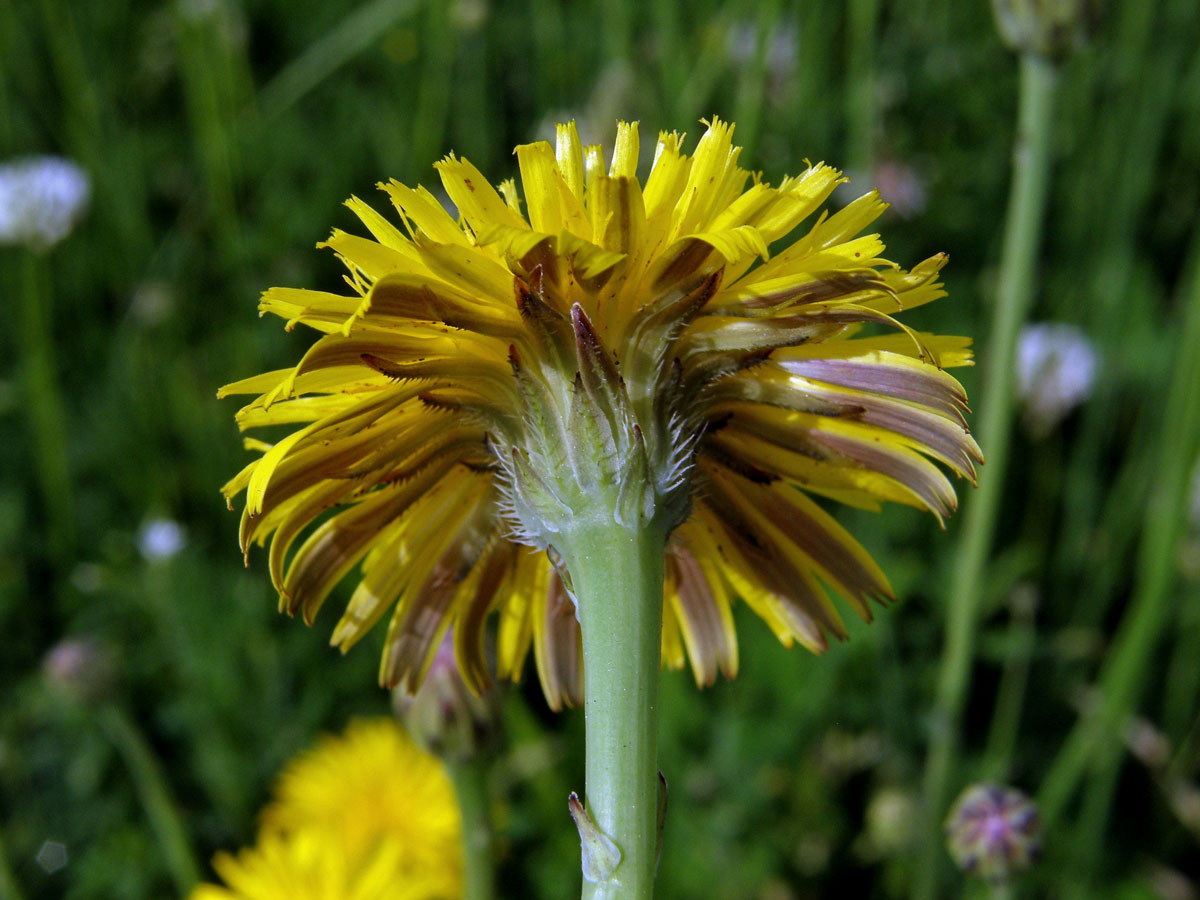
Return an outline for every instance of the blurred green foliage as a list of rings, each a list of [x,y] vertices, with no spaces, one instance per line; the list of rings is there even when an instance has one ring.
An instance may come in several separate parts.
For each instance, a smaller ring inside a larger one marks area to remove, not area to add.
[[[159,765],[198,858],[252,840],[255,811],[280,764],[322,730],[388,707],[375,682],[377,639],[340,660],[325,644],[335,602],[312,630],[278,616],[260,553],[241,567],[235,525],[215,489],[244,463],[229,404],[213,400],[218,384],[295,361],[310,338],[255,318],[257,293],[274,284],[338,289],[336,262],[311,244],[353,220],[338,204],[387,177],[434,186],[433,160],[453,148],[498,181],[515,173],[512,145],[548,135],[555,120],[575,116],[586,141],[610,141],[617,117],[695,133],[704,114],[734,119],[745,163],[774,181],[818,158],[849,169],[863,191],[877,181],[897,208],[881,224],[891,257],[906,264],[945,249],[949,297],[906,318],[914,326],[977,336],[983,365],[1014,127],[1017,70],[981,0],[798,2],[476,0],[297,3],[274,0],[0,0],[0,158],[46,151],[76,159],[94,179],[92,209],[71,237],[39,261],[57,385],[65,407],[68,490],[38,485],[26,338],[14,327],[0,331],[0,690],[0,892],[32,898],[148,898],[174,895],[166,854],[151,828],[137,779],[100,718],[48,692],[40,663],[63,637],[89,635],[113,649],[118,673],[110,707],[135,724]],[[1200,251],[1200,8],[1191,0],[1110,4],[1087,44],[1063,65],[1050,204],[1034,317],[1079,324],[1102,360],[1090,402],[1044,436],[1019,429],[999,515],[955,792],[1001,757],[1003,778],[1035,794],[1059,755],[1135,598],[1152,589],[1171,612],[1132,658],[1136,716],[1104,736],[1111,765],[1089,765],[1047,837],[1046,862],[1020,885],[1023,895],[1059,898],[1195,898],[1200,887],[1200,521],[1148,533],[1146,504],[1176,433],[1162,406],[1171,374],[1200,363],[1178,349]],[[758,620],[740,615],[742,674],[701,694],[683,672],[663,677],[661,763],[672,788],[659,891],[661,898],[903,897],[912,878],[920,776],[944,621],[941,605],[959,535],[907,509],[841,515],[888,571],[902,602],[821,659],[782,650]],[[532,677],[507,698],[509,741],[493,775],[503,897],[564,898],[578,890],[578,848],[564,800],[582,781],[582,716],[548,714]],[[164,517],[182,524],[184,543],[174,556],[146,556],[146,526]],[[24,250],[0,247],[0,290],[10,311],[23,284]],[[1138,559],[1168,553],[1166,581],[1146,587]],[[68,863],[56,870],[45,842],[64,844]],[[944,897],[975,890],[956,876]],[[963,378],[977,394],[979,369]]]

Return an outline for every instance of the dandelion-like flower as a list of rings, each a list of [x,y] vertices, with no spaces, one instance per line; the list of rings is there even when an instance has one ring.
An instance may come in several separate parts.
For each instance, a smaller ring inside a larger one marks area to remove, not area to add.
[[[819,212],[842,173],[819,163],[773,187],[739,167],[731,126],[714,118],[689,158],[677,133],[662,133],[645,184],[638,180],[639,136],[636,124],[620,124],[610,165],[596,146],[583,146],[573,123],[559,126],[556,146],[539,142],[516,148],[523,192],[510,180],[494,188],[472,164],[451,154],[436,166],[457,220],[425,188],[380,184],[398,212],[399,226],[355,197],[347,203],[372,237],[335,231],[325,243],[346,264],[349,295],[278,287],[265,292],[259,309],[324,333],[295,366],[232,383],[220,393],[258,395],[237,414],[240,427],[301,426],[274,444],[247,441],[262,454],[223,488],[229,500],[246,491],[240,534],[243,549],[271,540],[269,563],[282,608],[311,622],[333,587],[361,562],[361,575],[331,641],[345,651],[391,609],[380,680],[414,688],[451,624],[462,675],[475,690],[487,683],[482,637],[489,613],[498,612],[497,667],[501,677],[518,678],[531,644],[546,697],[555,708],[581,697],[580,633],[572,598],[571,563],[579,530],[606,523],[651,523],[668,541],[662,646],[665,664],[690,667],[699,685],[734,674],[739,661],[730,604],[742,597],[787,646],[796,641],[817,652],[847,633],[829,591],[869,620],[872,602],[893,596],[883,572],[816,499],[874,510],[888,500],[927,509],[940,520],[955,508],[955,490],[936,463],[970,479],[980,452],[965,426],[966,394],[945,368],[969,363],[968,339],[914,332],[894,315],[940,297],[941,254],[906,270],[885,259],[878,235],[861,233],[886,207],[872,192],[835,213]]]
[[[297,833],[318,824],[353,855],[371,846],[382,835],[395,835],[405,846],[404,861],[414,872],[444,871],[456,884],[461,864],[460,836],[461,823],[453,786],[441,762],[415,745],[392,719],[383,718],[352,722],[343,736],[326,736],[311,750],[294,759],[280,775],[274,790],[274,800],[260,814],[264,833]]]
[[[450,778],[437,760],[414,745],[390,718],[352,722],[343,736],[326,736],[316,747],[293,760],[278,779],[274,799],[262,813],[262,828],[257,844],[236,854],[218,853],[213,864],[226,886],[203,885],[192,896],[192,900],[361,900],[452,900],[462,895],[461,821]]]
[[[53,156],[34,156],[17,159],[0,165],[0,244],[19,244],[38,250],[48,249],[68,235],[86,207],[90,194],[90,180],[84,171],[71,161]]]
[[[379,900],[455,900],[462,895],[460,890],[449,893],[445,884],[420,872],[414,872],[404,865],[404,843],[396,838],[385,838],[356,854],[349,856],[318,831],[307,831],[292,835],[266,835],[253,847],[241,850],[238,854],[219,853],[213,864],[225,885],[203,884],[191,893],[190,900]]]

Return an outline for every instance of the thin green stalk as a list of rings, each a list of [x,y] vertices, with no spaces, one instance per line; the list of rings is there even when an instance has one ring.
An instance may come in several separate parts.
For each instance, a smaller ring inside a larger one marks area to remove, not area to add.
[[[461,812],[464,884],[462,900],[493,900],[495,894],[492,855],[492,833],[489,811],[488,776],[488,759],[471,759],[449,766]]]
[[[217,69],[228,69],[229,54],[220,46],[221,40],[215,33],[216,24],[210,19],[195,19],[181,10],[176,15],[178,46],[188,121],[205,188],[207,205],[228,258],[236,259],[242,243],[236,200],[237,166],[234,137],[231,132],[234,117],[223,101]]]
[[[97,721],[122,758],[133,780],[134,785],[155,837],[164,854],[168,869],[180,896],[186,897],[200,880],[200,870],[192,851],[178,807],[173,799],[162,767],[136,725],[118,706],[110,704],[97,710]]]
[[[532,62],[537,68],[537,75],[531,86],[535,94],[536,109],[540,110],[558,108],[566,105],[568,96],[565,87],[569,79],[567,75],[568,56],[560,51],[568,44],[563,6],[555,0],[530,0],[527,22],[532,43]]]
[[[411,126],[411,137],[408,151],[409,169],[416,171],[413,167],[427,165],[429,159],[437,158],[449,148],[444,146],[450,107],[456,49],[452,23],[449,16],[434,3],[424,9],[425,21],[421,24],[422,50],[420,64],[420,78],[415,91],[415,105]]]
[[[880,8],[880,0],[853,0],[847,6],[848,71],[846,82],[847,164],[852,171],[866,172],[874,163],[874,144],[877,128],[877,90],[875,64],[877,56],[876,39]]]
[[[634,13],[640,6],[627,0],[598,4],[597,13],[601,20],[597,23],[605,51],[606,62],[623,61],[631,58]]]
[[[1102,892],[1098,890],[1105,850],[1105,835],[1115,798],[1115,790],[1120,774],[1119,762],[1123,755],[1122,741],[1114,740],[1114,753],[1105,753],[1106,764],[1093,774],[1081,804],[1078,818],[1064,835],[1070,834],[1072,868],[1062,872],[1068,885],[1064,900],[1089,900]],[[1112,758],[1112,764],[1107,764],[1107,758]]]
[[[1162,781],[1168,785],[1181,783],[1184,779],[1190,777],[1195,770],[1196,764],[1200,762],[1200,712],[1198,712],[1185,735],[1178,743],[1177,749],[1162,776]]]
[[[121,239],[119,251],[105,254],[103,265],[111,267],[121,283],[132,277],[135,266],[150,243],[150,218],[144,208],[145,193],[142,184],[146,175],[137,164],[140,154],[130,148],[130,138],[114,126],[115,118],[105,105],[108,99],[99,94],[105,82],[89,64],[89,49],[95,42],[84,45],[78,18],[86,19],[82,29],[86,34],[92,23],[86,21],[93,5],[64,2],[60,0],[39,0],[43,34],[63,104],[62,120],[69,154],[80,162],[94,180],[94,204]]]
[[[1076,202],[1064,204],[1068,245],[1094,247],[1092,254],[1082,255],[1077,279],[1082,292],[1071,300],[1082,322],[1091,334],[1119,336],[1142,327],[1152,303],[1135,300],[1143,238],[1140,226],[1156,199],[1154,180],[1158,167],[1144,162],[1164,158],[1180,86],[1187,83],[1187,42],[1162,40],[1160,35],[1195,33],[1196,4],[1188,0],[1175,0],[1165,4],[1113,4],[1114,34],[1099,55],[1106,63],[1093,68],[1105,75],[1106,84],[1084,100],[1087,104],[1082,125],[1089,135],[1089,165],[1082,168]],[[1065,475],[1063,514],[1055,594],[1071,593],[1079,570],[1121,559],[1120,553],[1110,552],[1098,560],[1093,528],[1104,493],[1094,490],[1094,472],[1102,470],[1104,449],[1125,441],[1124,426],[1118,419],[1118,379],[1101,377],[1082,413],[1081,425]],[[1107,593],[1097,598],[1090,592],[1078,592],[1076,622],[1088,616],[1081,608],[1099,598],[1102,610],[1113,601]],[[1104,115],[1094,115],[1096,103],[1104,103]],[[1094,197],[1103,194],[1105,203],[1096,205]],[[1119,353],[1120,342],[1114,342],[1112,353]]]
[[[665,111],[669,121],[682,122],[690,111],[681,107],[679,101],[683,94],[689,75],[688,68],[680,64],[680,60],[685,59],[686,36],[680,34],[679,17],[681,11],[675,0],[653,0],[650,9],[656,41],[660,49],[658,55],[657,81],[661,88],[661,95],[664,99]]]
[[[840,4],[820,3],[793,4],[788,16],[794,16],[797,40],[796,57],[799,62],[794,71],[788,102],[778,112],[778,120],[773,123],[777,134],[795,135],[795,144],[807,148],[833,148],[835,139],[834,123],[840,122],[841,116],[836,104],[837,96],[829,87],[843,77],[840,69],[835,70],[836,55],[828,51],[829,36],[838,30],[843,12]]]
[[[738,75],[736,96],[732,119],[737,125],[737,135],[740,143],[751,155],[757,146],[765,102],[764,98],[769,70],[771,42],[774,40],[782,13],[781,4],[778,0],[768,0],[760,5],[756,19],[756,45],[752,56],[742,67]]]
[[[11,150],[15,124],[13,112],[15,104],[11,94],[15,93],[11,84],[11,77],[8,73],[10,66],[0,68],[0,152],[7,156]],[[10,49],[13,36],[16,30],[14,19],[15,15],[10,3],[5,0],[0,0],[0,53],[11,60],[13,57]]]
[[[39,7],[50,58],[63,98],[68,127],[79,151],[90,161],[98,159],[103,152],[103,107],[98,94],[98,81],[88,69],[83,45],[76,20],[78,8],[61,0],[40,0]]]
[[[402,20],[414,14],[422,6],[417,0],[370,0],[343,18],[339,24],[306,49],[303,53],[280,70],[259,92],[258,103],[264,121],[268,122],[282,114],[340,68],[368,48]],[[432,4],[443,20],[449,20],[449,15]]]
[[[913,900],[931,900],[936,896],[942,857],[940,828],[947,792],[956,770],[959,730],[974,658],[979,603],[1007,465],[1013,416],[1013,372],[1017,337],[1034,295],[1034,269],[1041,238],[1051,162],[1051,142],[1057,70],[1050,61],[1031,52],[1020,55],[1020,90],[1018,123],[1013,155],[1014,175],[1010,194],[990,343],[983,361],[987,368],[977,432],[989,461],[980,476],[978,492],[967,502],[963,535],[947,604],[948,625],[931,725],[932,733],[923,782],[924,818],[922,857],[913,886]]]
[[[1167,669],[1161,718],[1163,729],[1169,739],[1178,746],[1188,733],[1187,729],[1196,711],[1200,709],[1200,666],[1196,666],[1196,660],[1200,659],[1200,611],[1195,603],[1185,605],[1181,612],[1178,633]]]
[[[480,29],[473,33],[461,36],[455,87],[455,122],[471,124],[454,137],[454,144],[466,155],[486,172],[494,165],[495,149],[499,144],[494,131],[495,119],[488,112],[495,107],[491,101],[490,90],[492,83],[489,72],[489,43],[486,30]]]
[[[984,777],[992,780],[1007,781],[1013,758],[1032,657],[1037,638],[1035,622],[1036,597],[1031,590],[1017,589],[1012,599],[1005,666],[1001,678],[985,751]]]
[[[658,840],[657,696],[660,671],[665,532],[656,522],[630,528],[613,523],[578,527],[562,551],[572,582],[580,616],[585,682],[586,748],[586,809],[600,831],[616,844],[621,860],[609,878],[583,884],[583,900],[650,900],[653,894]]]
[[[23,281],[19,297],[25,389],[31,432],[34,467],[45,507],[51,557],[61,574],[70,560],[75,536],[71,482],[67,449],[65,408],[55,369],[56,354],[52,332],[52,297],[46,256],[30,250],[23,253]]]
[[[4,831],[0,828],[0,900],[24,900],[24,895],[21,891],[11,867],[4,841]]]
[[[1047,829],[1052,827],[1090,768],[1104,779],[1106,769],[1119,764],[1121,754],[1118,730],[1140,701],[1146,675],[1172,607],[1172,582],[1176,575],[1175,552],[1183,525],[1188,481],[1200,435],[1200,367],[1193,363],[1200,355],[1200,231],[1196,231],[1188,271],[1191,280],[1183,300],[1183,325],[1163,414],[1152,487],[1144,513],[1134,594],[1098,677],[1098,698],[1093,708],[1078,720],[1043,781],[1038,800]]]
[[[743,16],[742,4],[727,2],[712,15],[709,28],[691,36],[692,54],[687,76],[674,104],[677,122],[710,113],[714,92],[722,80],[730,77],[730,69],[727,47],[723,40],[712,39],[713,35],[726,34]],[[668,65],[681,65],[679,60],[668,61]]]

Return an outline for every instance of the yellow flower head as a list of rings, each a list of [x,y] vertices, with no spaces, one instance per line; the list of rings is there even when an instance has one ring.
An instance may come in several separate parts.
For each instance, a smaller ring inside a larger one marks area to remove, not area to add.
[[[310,830],[292,834],[264,834],[255,847],[243,849],[237,855],[218,853],[213,864],[225,885],[203,884],[193,891],[189,900],[355,900],[457,900],[461,895],[461,886],[444,873],[426,873],[411,869],[405,864],[406,850],[403,840],[393,837],[383,837],[358,853],[347,855],[344,850],[318,831]]]
[[[204,885],[193,894],[192,900],[445,900],[462,896],[461,820],[452,785],[441,763],[411,743],[391,718],[353,722],[343,736],[329,736],[290,763],[277,782],[274,801],[264,809],[258,844],[235,855],[218,853],[213,864],[226,886]]]
[[[603,516],[654,521],[669,534],[662,653],[673,668],[689,661],[698,684],[736,672],[737,650],[729,603],[742,597],[784,641],[819,651],[847,632],[825,589],[829,587],[868,620],[871,600],[892,596],[886,578],[866,553],[811,497],[816,496],[873,509],[886,499],[928,509],[940,519],[955,508],[955,490],[934,462],[972,479],[980,451],[965,428],[963,388],[942,368],[969,363],[968,340],[915,333],[892,316],[940,297],[941,254],[906,270],[885,259],[878,235],[861,233],[887,206],[872,191],[833,215],[818,211],[842,177],[821,163],[772,187],[739,167],[731,126],[714,118],[689,158],[680,135],[661,133],[646,184],[638,180],[639,137],[636,124],[621,123],[608,169],[598,146],[583,147],[573,124],[559,125],[556,147],[544,142],[517,147],[525,210],[514,181],[495,189],[469,162],[451,155],[436,165],[458,221],[426,189],[382,184],[399,214],[400,228],[355,197],[348,203],[374,239],[334,231],[326,243],[346,265],[350,296],[277,287],[264,293],[260,309],[324,333],[295,367],[248,378],[221,391],[259,396],[237,414],[240,426],[303,425],[274,445],[247,442],[262,454],[224,487],[228,499],[247,491],[241,531],[243,549],[271,538],[270,567],[284,609],[311,621],[332,587],[361,562],[361,577],[331,640],[345,651],[392,608],[381,671],[384,684],[416,686],[448,626],[467,683],[479,689],[488,679],[482,646],[486,618],[496,610],[499,675],[517,679],[531,642],[545,694],[554,708],[582,696],[579,629],[555,541],[573,524]],[[335,507],[291,554],[295,538]],[[884,325],[888,335],[861,336],[867,325]]]
[[[296,832],[316,823],[338,835],[354,852],[371,844],[379,834],[394,834],[404,839],[412,868],[427,870],[439,867],[457,870],[459,862],[460,815],[451,781],[440,761],[414,744],[391,718],[353,721],[342,736],[326,736],[312,749],[292,760],[280,775],[274,788],[274,800],[261,813],[262,826],[265,831]]]

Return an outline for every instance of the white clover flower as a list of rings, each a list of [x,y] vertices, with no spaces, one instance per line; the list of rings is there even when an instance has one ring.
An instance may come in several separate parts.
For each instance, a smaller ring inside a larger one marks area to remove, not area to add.
[[[139,552],[149,563],[171,558],[181,550],[186,542],[186,535],[182,526],[176,521],[166,518],[156,518],[148,521],[139,529],[137,540]]]
[[[49,156],[31,156],[0,164],[0,244],[22,245],[38,250],[48,249],[62,240],[68,235],[82,214],[89,200],[91,187],[87,174],[70,160]]]
[[[1027,427],[1036,435],[1046,434],[1090,395],[1098,362],[1097,354],[1090,340],[1080,329],[1071,324],[1046,322],[1028,325],[1021,332],[1018,343],[1017,364],[1017,391],[1024,404]]]

